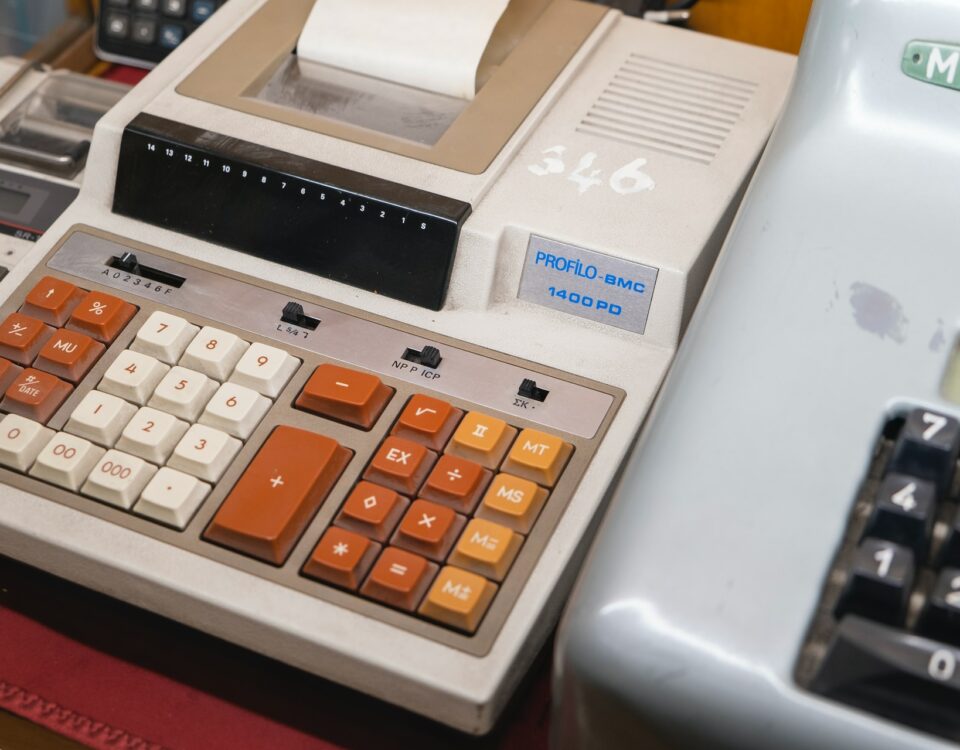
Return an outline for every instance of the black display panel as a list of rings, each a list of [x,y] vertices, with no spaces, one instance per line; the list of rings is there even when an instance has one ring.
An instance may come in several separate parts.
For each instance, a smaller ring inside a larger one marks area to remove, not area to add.
[[[472,210],[467,203],[149,115],[140,115],[127,127],[123,136],[113,206],[114,212],[437,311],[443,306],[462,225]]]
[[[36,177],[0,169],[0,234],[11,236],[32,242],[36,242],[72,203],[79,192],[76,187],[61,184]]]
[[[14,190],[6,188],[0,185],[0,213],[15,214],[22,210],[30,198],[29,193]]]

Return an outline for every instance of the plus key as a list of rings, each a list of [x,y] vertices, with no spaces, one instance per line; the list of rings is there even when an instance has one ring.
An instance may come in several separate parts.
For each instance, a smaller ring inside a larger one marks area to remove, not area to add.
[[[287,426],[280,426],[272,433],[222,505],[204,534],[206,539],[276,565],[283,564],[293,547],[346,466],[352,454],[329,437]]]

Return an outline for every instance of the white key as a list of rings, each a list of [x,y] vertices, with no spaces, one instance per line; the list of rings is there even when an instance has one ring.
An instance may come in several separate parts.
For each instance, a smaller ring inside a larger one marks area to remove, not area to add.
[[[110,450],[98,461],[83,486],[81,492],[110,504],[129,510],[134,504],[147,483],[157,470],[154,466],[137,457],[115,450]]]
[[[55,435],[41,451],[29,473],[33,476],[76,492],[104,453],[104,449],[86,440],[63,432]]]
[[[136,412],[136,407],[118,397],[95,390],[88,393],[72,413],[64,429],[71,433],[108,447],[112,447],[123,429]]]
[[[158,385],[153,395],[149,400],[148,405],[191,422],[195,420],[211,397],[217,391],[218,383],[199,372],[178,366],[170,369]]]
[[[180,362],[181,366],[197,370],[221,382],[226,380],[249,345],[235,335],[206,325],[200,331],[187,348]]]
[[[241,441],[209,426],[196,424],[191,427],[177,445],[169,461],[169,466],[211,482],[218,480],[242,445]]]
[[[176,364],[199,329],[184,319],[161,311],[155,311],[140,328],[130,348],[158,359],[170,365]]]
[[[0,465],[22,472],[26,472],[34,462],[39,453],[54,435],[55,431],[38,423],[15,414],[8,414],[0,422]]]
[[[109,367],[97,389],[141,405],[145,404],[157,385],[170,368],[168,366],[147,355],[129,350],[123,350]]]
[[[116,447],[121,450],[158,464],[164,463],[177,443],[188,429],[189,425],[170,414],[148,407],[142,407],[124,428]]]
[[[153,477],[144,489],[140,499],[134,507],[134,512],[149,518],[180,529],[185,528],[209,492],[211,487],[192,476],[163,466]]]
[[[210,400],[200,417],[199,422],[222,430],[235,437],[247,439],[273,404],[269,399],[246,387],[233,383],[224,383]]]
[[[281,349],[254,342],[242,356],[229,380],[252,389],[269,398],[276,398],[299,367],[301,361]]]

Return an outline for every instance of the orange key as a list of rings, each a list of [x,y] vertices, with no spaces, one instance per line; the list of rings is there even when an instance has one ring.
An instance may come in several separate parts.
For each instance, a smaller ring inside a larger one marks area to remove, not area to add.
[[[336,520],[338,526],[363,534],[380,542],[385,542],[396,526],[409,504],[408,500],[392,490],[366,481],[361,481],[353,490],[345,502]]]
[[[480,623],[497,589],[496,585],[478,575],[450,566],[442,568],[419,611],[422,615],[467,632],[474,632]]]
[[[516,433],[515,429],[502,420],[479,412],[469,412],[461,422],[447,448],[448,452],[476,462],[490,469],[496,469]]]
[[[85,333],[106,344],[111,343],[137,312],[137,307],[114,296],[91,290],[78,303],[67,324],[67,328]]]
[[[548,496],[548,491],[531,481],[507,474],[497,474],[486,493],[481,504],[476,513],[477,517],[493,521],[508,527],[522,534],[527,534],[533,526]]]
[[[415,610],[439,567],[417,555],[389,546],[382,552],[361,589],[362,594],[401,609],[409,611]]]
[[[273,431],[217,512],[204,534],[204,538],[276,565],[282,564],[349,462],[353,453],[329,437],[287,426],[280,426]]]
[[[404,439],[391,436],[386,438],[375,454],[364,474],[365,479],[390,488],[406,495],[415,495],[436,460],[436,454],[419,444]]]
[[[450,508],[423,500],[416,500],[411,505],[400,524],[391,541],[395,545],[441,562],[446,556],[464,525],[465,519],[457,514]]]
[[[370,429],[383,411],[393,394],[393,390],[387,386],[376,376],[331,364],[324,364],[317,367],[296,401],[296,407],[365,429]]]
[[[326,531],[303,569],[304,574],[345,588],[356,589],[369,569],[380,550],[381,546],[358,534],[340,528],[332,527]]]
[[[391,434],[422,443],[433,450],[441,452],[463,414],[462,410],[456,408],[446,402],[417,393],[410,399],[393,428]]]
[[[25,314],[36,318],[52,326],[59,327],[64,325],[85,292],[72,284],[50,276],[47,276],[40,280],[27,296],[21,310]]]
[[[60,329],[51,336],[41,350],[34,364],[35,367],[75,383],[83,378],[105,350],[105,346],[85,335],[74,331]]]
[[[4,410],[45,424],[72,391],[72,386],[50,374],[29,368],[24,370],[18,375],[7,389],[0,406]]]
[[[20,313],[12,313],[0,325],[0,356],[8,359],[18,364],[26,366],[31,364],[54,330],[41,321]]]
[[[449,559],[450,564],[468,570],[496,581],[502,581],[511,567],[523,541],[522,537],[506,527],[486,520],[474,518],[469,521]]]
[[[442,455],[438,460],[419,494],[422,498],[447,505],[462,513],[471,513],[491,480],[492,472],[475,463],[459,457],[450,455]]]
[[[503,465],[503,471],[522,477],[546,486],[551,487],[557,482],[573,451],[573,446],[554,435],[529,428],[523,430],[517,438]]]
[[[5,392],[14,380],[24,369],[4,359],[0,359],[0,392]]]

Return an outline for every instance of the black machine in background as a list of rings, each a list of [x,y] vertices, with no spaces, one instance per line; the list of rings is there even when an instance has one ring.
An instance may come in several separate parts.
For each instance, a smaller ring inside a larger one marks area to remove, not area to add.
[[[690,10],[697,4],[698,0],[593,0],[592,1],[618,9],[627,15],[644,18],[655,21],[670,23],[684,22],[688,19]]]
[[[226,0],[102,0],[97,25],[96,52],[101,59],[141,67],[152,68],[183,42],[195,29],[213,15]]]

